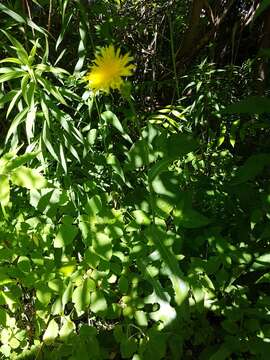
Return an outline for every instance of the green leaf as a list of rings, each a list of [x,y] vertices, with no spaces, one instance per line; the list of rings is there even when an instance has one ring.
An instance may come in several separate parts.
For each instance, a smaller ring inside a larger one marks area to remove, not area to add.
[[[68,245],[73,241],[76,236],[78,232],[78,228],[76,226],[68,224],[61,224],[54,240],[54,247],[56,248],[60,248],[64,247]]]
[[[137,223],[141,225],[147,225],[151,223],[151,222],[150,218],[146,215],[146,213],[141,210],[134,210],[133,212],[132,210],[132,215],[133,215]]]
[[[147,315],[146,317],[146,312],[145,312],[141,310],[137,310],[135,313],[135,319],[138,325],[144,327],[148,326]]]
[[[36,294],[37,298],[40,302],[40,303],[46,307],[47,307],[51,299],[51,294],[52,296],[50,289],[44,284],[42,284],[37,286]]]
[[[125,338],[121,341],[120,346],[121,355],[123,359],[130,359],[132,355],[136,352],[138,346],[136,341],[135,339],[131,337],[132,338]]]
[[[197,211],[193,209],[189,208],[182,207],[182,208],[178,207],[173,211],[174,219],[174,223],[185,228],[192,229],[202,227],[207,225],[211,222],[210,221],[207,217],[201,214]]]
[[[256,11],[254,18],[255,19],[263,13],[270,5],[270,0],[262,0],[259,6]]]
[[[3,207],[7,206],[9,202],[10,196],[10,189],[9,180],[7,176],[5,175],[0,175],[0,202]]]
[[[166,354],[166,345],[167,335],[158,331],[155,329],[151,329],[148,333],[148,339],[144,353],[144,357],[145,359],[154,360],[159,360],[164,359],[164,358]]]
[[[167,219],[169,215],[173,208],[173,205],[164,197],[155,197],[154,200],[153,205],[155,213],[158,217],[165,219]]]
[[[64,310],[66,304],[69,302],[72,297],[73,289],[73,285],[71,281],[69,281],[69,282],[64,292],[63,291],[62,300],[62,306]]]
[[[11,176],[11,180],[13,184],[24,187],[31,190],[32,189],[40,189],[46,187],[47,183],[46,179],[35,169],[28,168],[24,166],[20,166],[12,172]]]
[[[10,9],[6,6],[2,4],[0,4],[0,10],[2,11],[11,17],[16,21],[19,23],[24,24],[26,23],[26,21],[21,15]]]
[[[43,336],[43,341],[48,342],[50,342],[57,338],[59,329],[58,325],[54,319],[52,319],[49,323],[47,328]]]
[[[148,172],[148,176],[149,182],[152,182],[161,172],[166,171],[167,171],[169,165],[171,161],[169,159],[165,158],[165,159],[160,160],[157,162],[152,166],[151,167]]]
[[[31,263],[28,257],[24,256],[20,256],[18,260],[17,265],[20,270],[25,273],[30,273],[31,271]]]
[[[90,291],[93,291],[93,280],[86,278],[81,285],[78,286],[74,291],[72,295],[72,301],[79,316],[81,312],[86,311],[90,303]]]
[[[98,265],[100,261],[100,257],[97,255],[95,253],[92,247],[86,249],[85,254],[85,261],[90,267],[95,269]]]
[[[9,358],[11,350],[10,346],[7,344],[3,344],[0,348],[1,353],[6,357]]]
[[[7,310],[6,312],[4,309],[0,308],[0,325],[4,327],[6,327],[6,324],[8,316]]]
[[[102,201],[100,196],[99,195],[95,195],[89,200],[88,200],[85,206],[85,210],[87,213],[88,214],[93,216],[94,215],[98,214],[102,209]]]
[[[9,344],[12,349],[17,349],[20,345],[20,343],[16,337],[12,337],[9,341]]]
[[[5,74],[1,75],[0,78],[0,83],[8,81],[12,79],[17,79],[15,78],[23,77],[26,73],[25,71],[19,70],[11,70]]]
[[[26,107],[20,112],[16,115],[11,124],[7,133],[5,142],[7,143],[10,137],[17,132],[18,125],[24,120],[29,109],[30,108]]]
[[[126,294],[128,292],[129,284],[127,277],[126,277],[122,275],[123,276],[120,276],[118,284],[119,289],[122,294]]]
[[[262,172],[265,166],[270,165],[270,155],[268,154],[259,154],[257,155],[253,155],[247,159],[243,166],[240,167],[237,171],[233,180],[232,184],[235,185],[241,184],[256,177],[256,176]]]
[[[95,314],[100,315],[105,315],[103,314],[107,311],[107,307],[108,307],[106,299],[102,291],[100,290],[95,291],[97,292],[92,292],[91,295],[91,299],[90,308]]]
[[[30,153],[26,153],[22,155],[18,156],[15,157],[9,160],[5,167],[5,171],[9,172],[36,158],[36,157],[38,154],[38,152],[32,152]]]
[[[25,122],[26,132],[27,139],[29,144],[30,144],[32,139],[34,135],[34,125],[36,117],[36,112],[37,110],[35,106],[31,106],[31,107],[28,112],[26,118]]]
[[[2,30],[2,31],[5,35],[8,38],[15,48],[16,51],[19,59],[26,65],[29,65],[29,58],[27,53],[25,49],[19,41],[8,33],[6,31]]]
[[[184,276],[181,271],[179,267],[178,262],[174,255],[168,248],[165,244],[168,238],[168,234],[162,229],[155,225],[151,225],[146,231],[146,235],[149,240],[154,244],[159,253],[167,268],[167,272],[169,273],[169,277],[172,283],[175,294],[175,300],[178,305],[181,305],[185,299],[188,293],[188,287],[184,279]]]
[[[21,89],[20,91],[19,89],[16,94],[13,98],[9,105],[9,106],[6,113],[6,117],[7,119],[14,106],[18,101],[22,93]]]
[[[123,137],[124,138],[131,143],[132,143],[132,141],[129,136],[130,135],[126,134],[121,123],[117,117],[114,113],[108,110],[108,111],[103,112],[101,115],[101,117],[104,121],[106,125],[110,125],[109,124],[116,128],[122,135]]]
[[[120,176],[124,183],[126,182],[123,170],[122,169],[119,161],[115,155],[111,153],[107,156],[106,160],[108,165],[112,165],[111,166],[114,171],[114,172]]]
[[[133,170],[148,165],[155,160],[155,158],[153,154],[153,152],[146,139],[141,139],[134,143],[127,154],[127,156],[129,160],[126,166],[127,171],[128,170]]]
[[[104,234],[106,233],[97,232],[94,237],[93,240],[93,248],[96,254],[100,256],[103,259],[107,261],[110,260],[110,259],[112,255],[112,245],[111,240],[108,235]]]
[[[59,332],[59,334],[60,338],[64,339],[68,337],[70,335],[75,332],[76,328],[75,324],[68,318],[64,318],[64,321],[62,326]]]

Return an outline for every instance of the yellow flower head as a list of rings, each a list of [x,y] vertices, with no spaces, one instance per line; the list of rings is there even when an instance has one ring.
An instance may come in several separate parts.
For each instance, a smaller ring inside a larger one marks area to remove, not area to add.
[[[103,91],[107,93],[112,89],[119,89],[123,83],[123,77],[132,75],[132,71],[135,67],[135,65],[129,63],[134,59],[128,54],[120,55],[120,49],[115,49],[113,45],[110,45],[105,47],[101,48],[100,52],[96,54],[95,59],[89,71],[85,77],[85,80],[89,82],[89,86],[95,92],[99,90]]]

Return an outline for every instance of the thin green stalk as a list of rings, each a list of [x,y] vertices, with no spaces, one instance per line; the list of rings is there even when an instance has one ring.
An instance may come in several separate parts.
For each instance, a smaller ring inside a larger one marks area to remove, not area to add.
[[[140,138],[142,137],[141,127],[140,126],[136,112],[134,105],[131,99],[130,98],[126,99],[128,100],[129,105],[132,112],[133,117],[135,124],[136,127],[138,131]]]
[[[105,153],[108,153],[108,149],[107,149],[105,132],[106,130],[104,124],[104,122],[101,116],[100,110],[98,104],[96,100],[96,95],[94,95],[94,101],[97,111],[99,120],[101,125],[102,133],[103,142],[105,151],[107,152]]]

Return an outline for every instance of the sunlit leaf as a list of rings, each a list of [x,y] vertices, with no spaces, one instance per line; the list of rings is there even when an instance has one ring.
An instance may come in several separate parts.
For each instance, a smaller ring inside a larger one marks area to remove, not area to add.
[[[49,323],[47,328],[43,336],[43,341],[48,342],[50,342],[54,340],[58,335],[59,328],[57,323],[53,318]]]
[[[31,190],[32,189],[40,189],[46,187],[47,183],[46,179],[35,169],[28,168],[24,166],[20,166],[12,172],[11,176],[11,180],[13,184],[24,187]]]
[[[0,175],[0,202],[3,207],[7,206],[9,202],[10,196],[10,189],[9,180],[7,176],[5,175]]]

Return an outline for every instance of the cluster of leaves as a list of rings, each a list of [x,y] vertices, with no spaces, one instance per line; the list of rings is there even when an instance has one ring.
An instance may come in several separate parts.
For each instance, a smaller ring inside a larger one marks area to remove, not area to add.
[[[61,15],[60,33],[55,41],[42,26],[36,24],[36,15],[19,13],[16,1],[14,7],[0,4],[0,11],[6,15],[1,34],[0,105],[2,109],[0,175],[0,352],[4,359],[163,359],[267,359],[270,349],[269,288],[269,268],[270,212],[268,116],[269,102],[267,98],[252,97],[226,108],[227,104],[238,99],[239,89],[227,90],[242,74],[238,69],[216,69],[214,64],[205,61],[188,75],[189,83],[176,105],[165,107],[143,121],[135,113],[131,100],[114,101],[113,96],[93,95],[81,82],[86,51],[90,50],[84,32],[89,21],[84,2],[72,9],[72,1],[62,0],[57,5]],[[74,44],[60,51],[70,24],[77,24],[80,28],[76,46],[79,50],[74,71],[64,54],[75,54]],[[91,10],[98,19],[100,6],[116,20],[116,10],[125,6],[124,2],[98,2]],[[100,39],[106,40],[105,31],[110,24],[102,15]],[[40,12],[50,6],[49,1],[34,1]],[[254,151],[253,146],[257,138],[264,140]],[[230,86],[224,82],[228,73],[231,77]],[[50,16],[55,16],[56,10],[50,10]],[[60,60],[62,68],[55,66]]]

